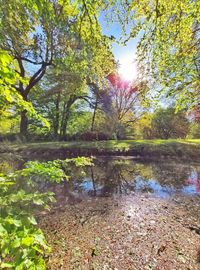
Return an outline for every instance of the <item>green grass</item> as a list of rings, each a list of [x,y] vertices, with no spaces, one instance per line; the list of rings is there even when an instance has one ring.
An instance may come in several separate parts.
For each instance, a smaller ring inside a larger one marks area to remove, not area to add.
[[[166,140],[158,139],[153,139],[151,140],[118,140],[98,141],[92,141],[90,142],[86,141],[82,141],[62,142],[64,141],[58,142],[41,142],[14,144],[16,143],[10,143],[9,145],[21,147],[30,147],[28,146],[34,147],[38,147],[38,145],[42,147],[49,147],[68,146],[72,146],[76,147],[83,146],[90,146],[92,147],[101,146],[101,145],[106,147],[109,146],[113,147],[117,145],[130,145],[145,144],[143,145],[149,144],[154,145],[169,144],[173,143],[186,144],[191,144],[200,145],[200,139],[170,139]]]
[[[98,141],[91,141],[93,142],[83,141],[61,142],[45,142],[23,143],[17,143],[19,144],[13,143],[6,143],[7,147],[10,148],[17,150],[20,149],[52,149],[69,148],[73,148],[75,149],[80,148],[103,149],[113,150],[118,149],[129,149],[134,148],[138,146],[177,146],[186,145],[190,146],[195,145],[195,146],[200,147],[200,139],[172,139],[164,140],[158,139],[155,139],[151,140],[120,140]],[[6,146],[4,144],[0,144],[0,149],[3,145]]]
[[[26,155],[30,155],[34,154],[39,156],[40,154],[53,155],[54,152],[65,152],[69,154],[80,155],[133,155],[145,157],[173,157],[188,158],[194,160],[200,160],[200,139],[182,139],[174,140],[176,139],[162,140],[122,140],[96,141],[90,142],[86,141],[66,142],[41,142],[17,144],[12,143],[8,144],[0,144],[0,152],[14,152],[21,153]]]

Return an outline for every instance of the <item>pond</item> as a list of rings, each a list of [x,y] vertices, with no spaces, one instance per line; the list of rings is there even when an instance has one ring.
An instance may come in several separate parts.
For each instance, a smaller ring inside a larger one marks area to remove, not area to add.
[[[69,168],[71,177],[69,181],[64,181],[60,183],[40,181],[38,188],[40,192],[53,191],[57,201],[49,211],[38,212],[37,218],[39,226],[44,232],[48,242],[52,247],[52,252],[47,260],[48,269],[53,270],[61,269],[65,270],[87,270],[91,269],[100,270],[129,270],[159,269],[166,270],[173,269],[198,270],[200,265],[200,207],[200,163],[179,163],[171,161],[147,161],[125,157],[98,157],[93,160],[94,165],[82,170],[78,170],[73,167]],[[12,156],[8,162],[4,161],[0,164],[0,170],[9,172],[14,169],[23,168],[25,161],[18,158],[14,160]],[[22,181],[21,187],[24,188],[26,183]],[[20,189],[20,180],[16,188]]]
[[[99,158],[94,161],[95,166],[90,168],[87,172],[87,175],[79,181],[72,181],[72,188],[75,192],[82,193],[84,192],[91,196],[110,196],[116,194],[145,193],[164,198],[177,193],[188,195],[200,195],[200,165],[194,164],[181,164],[165,162],[148,162],[137,161],[133,159],[111,158]]]
[[[145,194],[161,198],[168,198],[175,195],[192,196],[200,196],[200,164],[196,163],[178,163],[174,161],[147,161],[125,157],[100,157],[93,160],[94,165],[84,170],[84,174],[76,174],[75,168],[71,168],[70,174],[73,175],[68,182],[64,181],[58,184],[46,184],[46,186],[41,186],[42,189],[53,191],[56,194],[57,200],[60,204],[67,203],[73,203],[78,202],[87,197],[107,197],[140,194]],[[7,163],[1,163],[0,167],[12,170],[14,168],[23,168],[23,160],[15,162],[11,159],[11,161]]]
[[[57,198],[57,206],[53,212],[41,219],[41,225],[47,234],[50,242],[55,250],[49,259],[49,269],[56,270],[59,263],[61,269],[108,269],[129,270],[160,269],[164,270],[173,269],[199,269],[200,232],[199,228],[200,176],[200,165],[193,163],[161,162],[138,160],[131,158],[116,157],[116,158],[101,157],[94,160],[94,165],[88,168],[85,175],[61,184],[51,187]]]

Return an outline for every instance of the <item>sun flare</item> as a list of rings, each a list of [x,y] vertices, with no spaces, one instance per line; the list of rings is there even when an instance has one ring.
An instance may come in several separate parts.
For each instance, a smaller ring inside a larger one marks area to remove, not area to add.
[[[119,59],[119,66],[118,70],[121,77],[126,80],[128,81],[132,81],[136,79],[137,75],[137,69],[135,61],[129,57],[127,57],[125,58]]]

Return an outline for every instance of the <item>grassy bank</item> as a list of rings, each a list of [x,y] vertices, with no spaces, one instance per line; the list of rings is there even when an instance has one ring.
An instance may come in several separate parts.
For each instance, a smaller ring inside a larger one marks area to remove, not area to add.
[[[19,154],[28,158],[29,156],[34,157],[46,157],[51,159],[64,156],[91,155],[118,155],[133,156],[145,158],[172,158],[183,159],[200,160],[200,139],[192,140],[130,140],[116,141],[112,140],[108,141],[88,142],[83,141],[73,142],[53,142],[31,143],[18,144],[10,143],[2,143],[0,146],[0,153],[14,153]]]

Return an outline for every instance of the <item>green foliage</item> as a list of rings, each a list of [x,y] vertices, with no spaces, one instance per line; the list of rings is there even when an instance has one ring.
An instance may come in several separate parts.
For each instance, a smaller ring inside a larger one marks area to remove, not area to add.
[[[139,119],[134,127],[134,135],[136,139],[151,139],[156,138],[160,139],[179,138],[186,138],[189,132],[189,128],[190,124],[185,112],[183,111],[176,112],[175,108],[170,107],[165,109],[163,108],[158,109],[158,110],[153,113],[146,113]]]
[[[149,139],[153,138],[152,121],[153,114],[150,113],[146,113],[135,123],[134,128],[134,137],[137,139]]]
[[[17,183],[15,179],[16,176],[12,174],[7,177],[1,175],[0,182],[0,233],[0,251],[1,255],[0,264],[2,269],[7,268],[22,270],[25,269],[46,269],[43,257],[45,253],[51,251],[47,244],[44,236],[41,230],[37,228],[37,222],[34,217],[32,211],[38,207],[48,209],[48,203],[54,200],[52,193],[42,193],[37,192],[33,193],[27,192],[23,189],[17,188]]]
[[[200,2],[184,0],[179,1],[175,0],[136,0],[129,3],[125,2],[118,9],[118,14],[124,17],[124,13],[127,15],[124,21],[126,25],[128,21],[131,31],[130,36],[134,38],[138,37],[140,41],[137,48],[137,53],[141,79],[145,78],[152,87],[162,89],[159,93],[166,94],[166,96],[173,96],[177,97],[177,108],[186,107],[187,104],[194,105],[199,103],[199,73],[200,69],[199,62],[199,46]],[[125,12],[119,12],[124,8]]]
[[[33,181],[37,183],[37,181],[47,181],[54,182],[54,181],[58,183],[65,179],[67,177],[63,171],[60,167],[60,161],[55,160],[55,161],[42,162],[36,161],[31,161],[27,162],[25,167],[22,171],[16,172],[15,173],[15,177],[23,177],[27,183],[30,179],[31,184]],[[18,175],[19,172],[19,176]]]
[[[169,108],[165,109],[161,109],[156,112],[153,116],[152,121],[152,131],[154,138],[166,139],[173,138],[184,138],[187,136],[189,129],[189,122],[186,117],[184,112],[180,112],[176,113],[174,108]]]
[[[19,131],[19,118],[14,115],[12,117],[11,114],[9,111],[4,111],[2,116],[0,120],[0,128],[1,134],[16,133],[20,132]]]
[[[2,50],[0,50],[0,114],[1,118],[6,112],[7,107],[8,109],[8,105],[15,103],[15,102],[21,105],[23,104],[23,100],[21,96],[16,91],[13,87],[12,85],[16,83],[19,78],[19,75],[14,71],[15,65],[13,59],[6,51]]]
[[[55,202],[54,194],[51,192],[39,192],[39,184],[47,182],[56,182],[58,183],[65,180],[68,180],[70,175],[66,175],[66,172],[71,172],[69,168],[73,164],[78,169],[78,167],[83,175],[84,166],[92,166],[91,158],[80,158],[68,159],[63,161],[59,160],[45,162],[31,161],[26,163],[24,169],[11,173],[6,176],[2,174],[0,176],[0,255],[0,269],[7,269],[23,270],[27,269],[38,270],[46,269],[44,258],[44,255],[51,251],[46,241],[44,234],[37,226],[37,221],[34,215],[40,210],[44,209],[49,210],[49,203]]]
[[[188,137],[189,138],[195,139],[199,139],[200,137],[200,123],[191,122],[190,125],[190,127]]]
[[[66,90],[66,84],[69,85],[64,98],[65,100],[70,90],[72,94],[77,89],[83,89],[87,80],[94,81],[100,81],[114,68],[114,60],[111,51],[111,44],[110,39],[102,34],[101,27],[98,21],[98,17],[102,9],[108,8],[104,1],[63,1],[59,0],[55,1],[31,0],[26,1],[16,0],[0,0],[0,50],[5,51],[6,55],[1,57],[3,62],[11,61],[7,55],[14,60],[15,67],[12,73],[8,70],[2,69],[1,73],[5,80],[12,86],[13,92],[11,96],[17,95],[16,104],[20,101],[24,107],[29,99],[30,94],[38,83],[41,81],[49,67],[52,66],[55,71],[54,75],[61,72],[60,77],[65,72],[65,84],[59,84],[59,91]],[[33,107],[31,106],[26,108],[22,108],[20,131],[22,135],[27,135],[28,120],[26,112],[33,114]],[[9,99],[10,95],[4,93],[5,98]],[[10,75],[15,76],[11,82]],[[71,76],[76,77],[69,82]],[[66,76],[70,76],[67,80]],[[15,77],[19,78],[16,81]]]
[[[55,162],[59,162],[61,167],[65,173],[67,176],[68,174],[68,179],[77,179],[81,178],[85,176],[85,167],[94,165],[93,164],[92,161],[93,160],[92,158],[82,157],[79,157],[75,158],[67,159],[63,161],[57,161]]]
[[[72,112],[71,117],[69,121],[68,127],[67,129],[67,133],[72,136],[73,135],[80,134],[85,132],[89,130],[90,130],[91,126],[92,118],[92,114],[91,112],[77,111],[79,112],[76,111]]]

